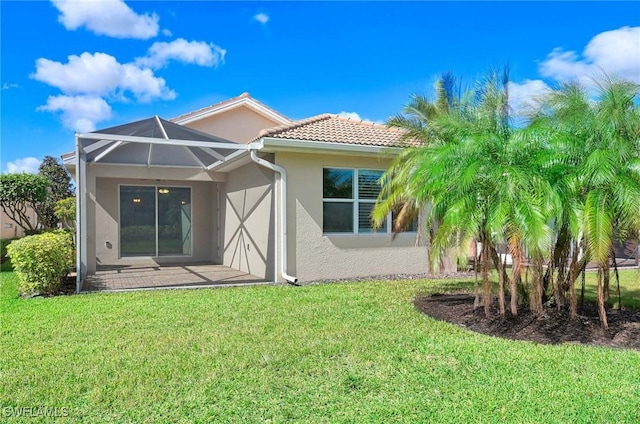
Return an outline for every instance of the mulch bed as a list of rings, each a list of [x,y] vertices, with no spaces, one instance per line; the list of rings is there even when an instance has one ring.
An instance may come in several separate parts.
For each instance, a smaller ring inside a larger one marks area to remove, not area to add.
[[[505,318],[499,318],[497,299],[493,303],[491,309],[492,318],[485,318],[483,307],[473,310],[474,296],[468,293],[457,293],[453,294],[434,294],[429,296],[416,298],[414,302],[416,309],[434,318],[452,323],[476,332],[498,337],[515,340],[525,340],[545,344],[573,343],[622,348],[640,349],[640,312],[631,310],[607,310],[609,327],[608,331],[601,327],[595,305],[587,304],[579,311],[579,318],[570,320],[568,309],[559,309],[554,306],[545,307],[543,315],[539,317],[532,314],[528,309],[520,308],[518,316],[514,317],[507,311]]]

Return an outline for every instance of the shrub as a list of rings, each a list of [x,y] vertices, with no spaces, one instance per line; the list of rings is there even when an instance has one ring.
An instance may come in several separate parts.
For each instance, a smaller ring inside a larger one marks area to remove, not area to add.
[[[8,271],[12,271],[13,267],[10,259],[7,254],[7,246],[13,241],[19,239],[19,237],[10,238],[0,239],[0,272]]]
[[[7,249],[17,276],[19,280],[19,289],[22,294],[28,294],[36,292],[44,294],[54,293],[60,288],[61,282],[73,265],[74,258],[72,238],[69,232],[63,231],[56,231],[22,238],[11,243]]]
[[[9,259],[7,255],[7,246],[13,241],[19,239],[19,237],[13,237],[15,238],[10,238],[0,239],[0,264],[2,264],[8,261]]]

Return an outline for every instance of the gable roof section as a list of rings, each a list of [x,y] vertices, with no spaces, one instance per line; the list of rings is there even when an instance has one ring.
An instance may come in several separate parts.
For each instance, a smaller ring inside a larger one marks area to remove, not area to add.
[[[407,147],[417,144],[403,140],[404,133],[401,129],[391,128],[384,125],[353,119],[331,114],[324,114],[283,125],[262,130],[254,142],[261,138],[271,138],[319,142],[382,147]]]
[[[246,107],[276,123],[285,124],[292,122],[289,118],[253,98],[246,91],[239,96],[181,115],[171,119],[170,121],[183,125],[225,112],[240,107]]]

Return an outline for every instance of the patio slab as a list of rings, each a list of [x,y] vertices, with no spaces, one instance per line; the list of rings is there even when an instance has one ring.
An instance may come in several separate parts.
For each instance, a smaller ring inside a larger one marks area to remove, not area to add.
[[[137,265],[127,265],[99,266],[95,274],[87,277],[82,286],[81,292],[114,291],[190,288],[219,287],[239,286],[272,283],[256,276],[221,265],[211,264],[190,264],[162,265],[145,263]]]

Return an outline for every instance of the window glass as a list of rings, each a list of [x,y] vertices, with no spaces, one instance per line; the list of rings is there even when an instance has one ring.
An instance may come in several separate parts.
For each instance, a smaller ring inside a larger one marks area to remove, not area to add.
[[[349,169],[343,169],[325,168],[323,171],[323,198],[332,198],[353,199],[354,196],[353,191],[353,170]]]
[[[121,256],[155,256],[156,252],[156,247],[155,228],[156,224],[155,209],[155,187],[120,186],[120,232]]]
[[[383,171],[371,170],[358,170],[358,199],[365,199],[376,200],[381,190],[381,187],[379,183],[379,180],[383,173]]]
[[[323,231],[326,233],[334,233],[353,232],[354,230],[353,224],[354,224],[353,210],[354,204],[351,202],[323,202]]]
[[[370,233],[374,232],[372,225],[371,218],[371,213],[375,204],[373,203],[360,203],[358,213],[358,233]],[[376,232],[387,233],[387,222],[386,218],[382,225],[377,229],[375,231]]]
[[[411,222],[404,230],[404,231],[409,232],[417,232],[418,228],[418,216],[411,221]],[[396,211],[392,212],[392,223],[394,223],[395,224],[399,211]]]
[[[189,255],[191,252],[191,217],[190,188],[178,187],[158,187],[158,252],[160,256],[165,255]]]
[[[191,255],[191,189],[187,187],[162,187],[120,186],[120,253],[122,257],[138,256]]]

